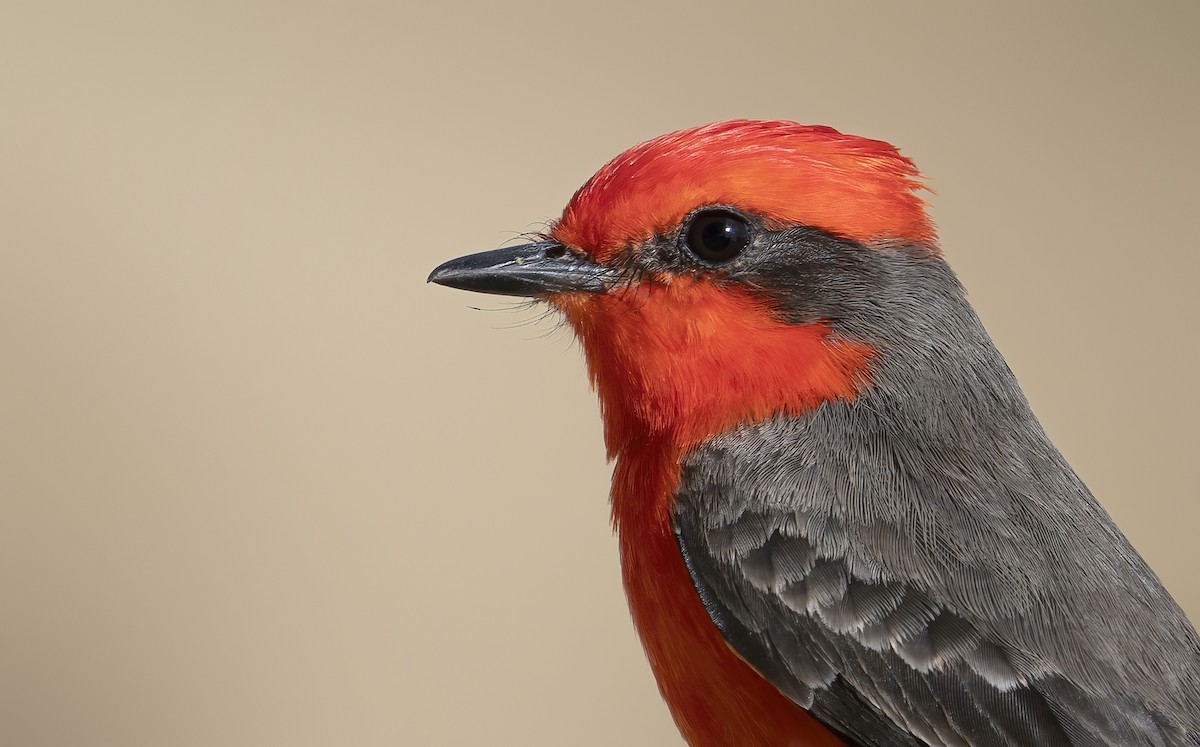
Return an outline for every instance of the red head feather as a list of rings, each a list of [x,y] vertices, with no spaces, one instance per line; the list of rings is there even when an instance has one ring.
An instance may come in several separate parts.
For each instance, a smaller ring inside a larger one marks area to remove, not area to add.
[[[694,208],[711,203],[733,206],[761,215],[776,226],[803,224],[862,242],[893,240],[932,244],[936,233],[915,190],[923,186],[914,164],[889,143],[843,134],[829,127],[803,125],[791,122],[734,120],[670,133],[633,147],[604,166],[577,191],[551,233],[556,240],[586,252],[602,262],[617,251],[661,232],[672,230]]]

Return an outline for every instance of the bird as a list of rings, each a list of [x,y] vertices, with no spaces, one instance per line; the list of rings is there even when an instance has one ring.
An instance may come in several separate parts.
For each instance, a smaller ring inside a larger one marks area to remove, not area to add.
[[[788,121],[731,120],[684,129],[636,145],[598,169],[536,241],[452,259],[433,270],[428,281],[463,290],[531,298],[561,314],[579,342],[600,407],[607,456],[613,463],[610,502],[628,605],[659,689],[684,740],[693,747],[809,745],[885,746],[1116,745],[1200,746],[1200,641],[1188,618],[1049,439],[944,256],[924,198],[925,180],[912,161],[887,142]]]

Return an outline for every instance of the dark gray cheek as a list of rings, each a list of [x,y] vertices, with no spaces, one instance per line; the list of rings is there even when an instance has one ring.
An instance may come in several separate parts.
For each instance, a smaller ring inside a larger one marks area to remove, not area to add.
[[[859,340],[881,350],[903,343],[915,328],[930,327],[953,306],[962,303],[962,290],[949,267],[941,259],[933,259],[918,247],[868,247],[807,229],[798,236],[791,232],[767,250],[756,254],[755,261],[732,279],[765,292],[784,320],[798,324],[826,322],[838,336]]]
[[[763,289],[783,318],[790,323],[807,324],[821,321],[828,322],[836,329],[879,306],[881,290],[879,274],[868,261],[842,256],[808,256],[787,264],[774,260],[754,268],[741,279],[749,286]]]

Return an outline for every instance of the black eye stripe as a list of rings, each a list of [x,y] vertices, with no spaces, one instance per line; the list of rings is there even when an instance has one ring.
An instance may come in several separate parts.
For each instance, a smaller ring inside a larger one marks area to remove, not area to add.
[[[692,217],[683,233],[684,246],[693,254],[701,260],[712,263],[724,263],[736,257],[750,244],[750,226],[743,217],[727,210],[714,209],[699,212]]]

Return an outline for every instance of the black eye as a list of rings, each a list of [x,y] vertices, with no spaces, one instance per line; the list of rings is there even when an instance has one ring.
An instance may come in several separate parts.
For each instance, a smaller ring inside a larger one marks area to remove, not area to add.
[[[729,261],[740,254],[750,243],[750,227],[743,218],[733,213],[719,210],[699,212],[692,219],[686,230],[685,239],[687,248],[700,259],[716,263]]]

